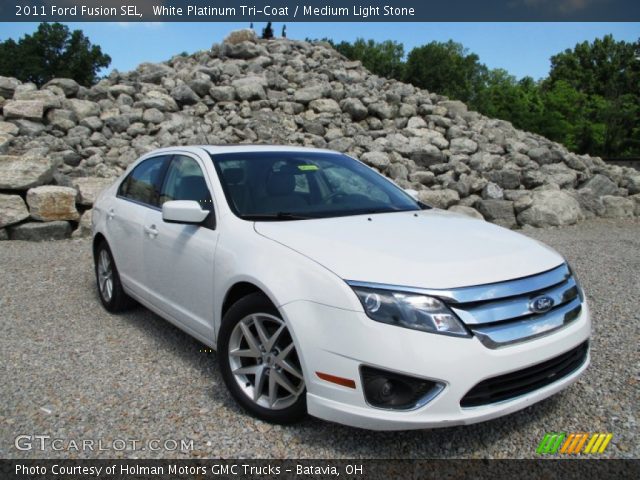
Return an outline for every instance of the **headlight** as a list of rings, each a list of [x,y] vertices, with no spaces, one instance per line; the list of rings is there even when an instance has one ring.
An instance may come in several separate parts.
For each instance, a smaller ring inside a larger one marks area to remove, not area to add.
[[[580,299],[583,303],[585,299],[585,295],[580,282],[575,272],[566,259],[565,260],[566,264],[570,273],[574,280],[577,288]]]
[[[375,321],[421,331],[465,337],[471,336],[456,315],[439,299],[424,295],[361,287],[352,287],[360,300],[367,315]]]

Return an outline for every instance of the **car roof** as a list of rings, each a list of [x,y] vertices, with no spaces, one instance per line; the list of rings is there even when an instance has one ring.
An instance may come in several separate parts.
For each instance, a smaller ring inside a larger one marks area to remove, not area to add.
[[[175,151],[189,151],[194,152],[197,150],[203,150],[212,155],[230,153],[257,152],[307,152],[330,153],[338,153],[331,150],[307,147],[279,145],[251,144],[231,144],[227,145],[202,145],[182,146],[168,147],[155,150],[147,154],[169,153]]]

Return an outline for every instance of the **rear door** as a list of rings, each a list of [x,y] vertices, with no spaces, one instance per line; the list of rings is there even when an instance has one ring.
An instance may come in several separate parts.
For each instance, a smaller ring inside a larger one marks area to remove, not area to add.
[[[146,277],[145,282],[153,299],[153,303],[193,334],[199,335],[209,339],[214,339],[213,319],[214,305],[213,300],[214,256],[218,238],[218,232],[215,227],[215,218],[210,185],[201,161],[196,155],[180,154],[173,157],[167,169],[160,195],[159,208],[147,211],[142,245]],[[194,200],[199,202],[202,208],[209,211],[209,215],[202,225],[195,225],[168,223],[162,220],[161,205],[169,200]]]
[[[144,292],[144,281],[145,277],[142,259],[142,248],[144,221],[149,211],[159,209],[159,197],[164,173],[171,157],[164,155],[147,159],[139,163],[123,181],[119,187],[116,198],[107,208],[106,214],[109,236],[109,241],[114,258],[124,285],[132,291],[140,293]]]

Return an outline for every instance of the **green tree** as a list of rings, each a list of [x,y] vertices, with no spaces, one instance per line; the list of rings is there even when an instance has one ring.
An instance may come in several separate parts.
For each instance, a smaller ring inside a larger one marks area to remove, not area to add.
[[[640,121],[640,40],[635,42],[615,41],[611,35],[607,35],[601,39],[597,39],[592,42],[583,42],[552,57],[549,77],[544,83],[544,89],[551,93],[559,82],[564,82],[586,97],[581,114],[587,116],[579,118],[583,126],[576,134],[576,145],[579,150],[609,156],[634,155],[640,154],[640,138],[638,137]]]
[[[377,75],[389,78],[402,78],[404,64],[403,60],[404,56],[404,48],[402,44],[394,41],[389,40],[381,42],[376,42],[372,39],[366,40],[362,38],[358,38],[354,43],[343,41],[337,44],[331,42],[336,50],[351,60],[360,60],[365,68]]]
[[[419,87],[467,102],[473,102],[482,88],[487,74],[487,67],[480,63],[477,55],[469,52],[460,44],[450,40],[446,42],[434,42],[415,48],[409,53],[405,67],[405,80]]]
[[[274,34],[272,26],[272,22],[268,22],[266,26],[262,31],[262,39],[270,39],[274,38]]]
[[[33,34],[25,36],[17,41],[10,39],[0,42],[0,75],[15,77],[23,81],[30,81],[40,86],[53,78],[60,77],[72,78],[84,86],[90,86],[97,81],[97,74],[100,69],[108,67],[111,61],[110,57],[102,52],[100,47],[91,43],[81,30],[69,31],[68,27],[59,23],[41,23]]]

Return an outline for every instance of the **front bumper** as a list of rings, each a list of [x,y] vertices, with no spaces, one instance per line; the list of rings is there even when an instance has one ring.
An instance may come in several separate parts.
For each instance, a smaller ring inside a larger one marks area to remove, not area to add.
[[[368,318],[365,313],[340,309],[307,301],[295,301],[280,307],[281,312],[288,323],[301,358],[307,389],[307,406],[310,414],[323,419],[361,428],[380,430],[400,430],[443,427],[475,423],[515,412],[554,394],[576,381],[588,366],[590,360],[588,354],[583,364],[569,375],[530,393],[494,404],[465,408],[460,407],[460,400],[474,386],[483,380],[519,370],[540,363],[569,351],[589,338],[591,327],[588,305],[584,303],[579,318],[560,330],[533,340],[497,349],[488,349],[476,337],[459,338],[416,331],[379,323]],[[424,406],[408,411],[380,409],[367,404],[363,392],[359,370],[361,364],[443,383],[445,388]],[[354,380],[356,389],[335,384],[318,378],[316,371]]]

